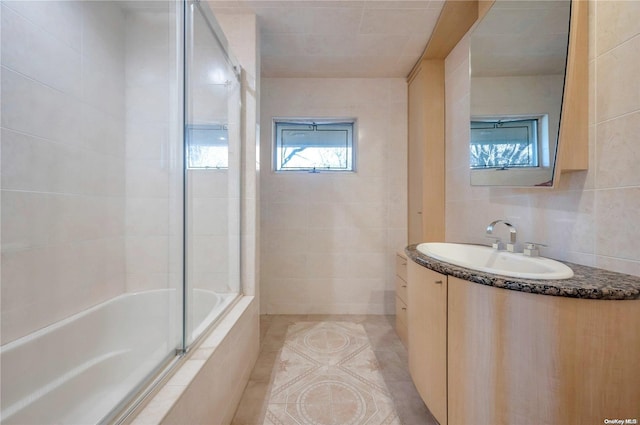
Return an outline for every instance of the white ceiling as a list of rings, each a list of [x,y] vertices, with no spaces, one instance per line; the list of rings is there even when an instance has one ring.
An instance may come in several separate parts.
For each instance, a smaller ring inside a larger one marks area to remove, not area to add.
[[[444,4],[444,0],[416,0],[404,1],[362,0],[358,1],[344,0],[283,0],[279,1],[261,0],[234,0],[230,1],[208,1],[215,13],[256,13],[261,33],[261,71],[263,77],[405,77],[422,54]]]

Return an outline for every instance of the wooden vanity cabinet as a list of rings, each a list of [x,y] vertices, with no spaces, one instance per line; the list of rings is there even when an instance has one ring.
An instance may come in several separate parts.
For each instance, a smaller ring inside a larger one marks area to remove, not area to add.
[[[408,309],[409,369],[415,385],[419,393],[433,415],[441,425],[447,425],[447,276],[438,273],[419,265],[413,261],[408,261]]]
[[[448,420],[450,424],[516,424],[527,425],[550,424],[601,424],[605,418],[640,419],[640,300],[615,300],[583,299],[535,294],[487,286],[448,276]]]
[[[408,278],[407,309],[409,368],[412,379],[421,397],[440,425],[488,425],[591,424],[602,423],[603,418],[629,419],[630,425],[640,414],[640,299],[596,299],[555,296],[498,287],[498,280],[479,283],[441,274],[409,260],[407,272]],[[612,289],[602,289],[604,295],[636,290],[636,282],[621,275],[619,284],[612,272],[601,273],[611,282]],[[574,280],[558,291],[574,290],[576,281],[582,279],[586,288],[593,273],[580,269]]]

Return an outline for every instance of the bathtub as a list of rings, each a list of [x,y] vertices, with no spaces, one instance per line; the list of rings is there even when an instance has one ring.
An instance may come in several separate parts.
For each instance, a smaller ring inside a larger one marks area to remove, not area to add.
[[[236,293],[217,293],[210,290],[194,288],[191,292],[192,298],[190,304],[189,314],[190,325],[187,329],[192,329],[188,343],[192,342],[205,332],[205,331],[239,295]]]
[[[182,316],[175,289],[166,289],[124,294],[0,347],[1,383],[1,424],[96,424],[163,364],[175,356],[175,350],[181,343],[181,321],[175,318]]]

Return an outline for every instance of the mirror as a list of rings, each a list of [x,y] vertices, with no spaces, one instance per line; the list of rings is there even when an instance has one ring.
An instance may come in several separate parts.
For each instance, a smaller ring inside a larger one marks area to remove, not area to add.
[[[470,37],[470,73],[471,85],[470,96],[471,128],[470,153],[471,185],[486,186],[552,186],[555,164],[568,50],[570,11],[570,0],[541,1],[520,1],[496,0],[484,17],[475,27]]]

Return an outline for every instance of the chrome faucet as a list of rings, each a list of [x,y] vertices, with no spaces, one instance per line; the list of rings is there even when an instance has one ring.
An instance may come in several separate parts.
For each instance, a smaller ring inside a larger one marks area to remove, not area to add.
[[[503,223],[509,228],[510,234],[510,241],[507,245],[507,249],[510,253],[515,251],[516,238],[517,236],[517,231],[515,227],[511,224],[505,220],[496,220],[489,224],[486,230],[487,235],[493,235],[494,226],[499,223]],[[500,241],[498,238],[492,246],[496,249],[500,250]]]

